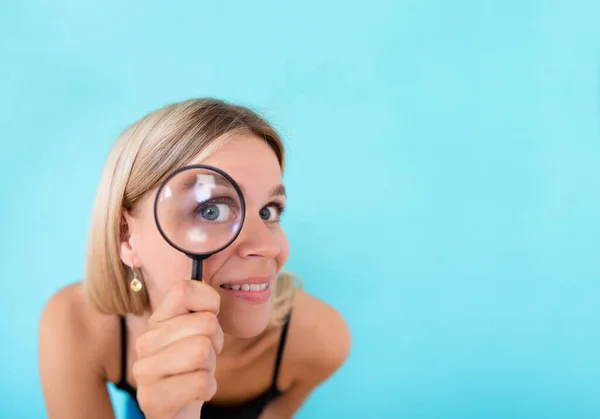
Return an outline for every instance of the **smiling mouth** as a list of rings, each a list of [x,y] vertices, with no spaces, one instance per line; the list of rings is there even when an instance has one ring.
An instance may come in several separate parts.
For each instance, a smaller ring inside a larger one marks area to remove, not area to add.
[[[265,289],[269,287],[269,282],[264,283],[256,284],[225,284],[221,285],[221,289],[222,288],[235,291],[258,292],[264,291]]]

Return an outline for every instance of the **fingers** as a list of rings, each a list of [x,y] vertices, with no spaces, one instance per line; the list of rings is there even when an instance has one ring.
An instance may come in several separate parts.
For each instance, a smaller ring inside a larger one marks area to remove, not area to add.
[[[217,291],[203,282],[190,280],[183,280],[177,282],[169,289],[160,305],[149,319],[149,329],[157,328],[158,324],[164,321],[190,312],[195,312],[208,311],[217,314],[220,306],[220,297]]]
[[[220,326],[216,315],[212,312],[196,312],[176,317],[162,322],[159,327],[149,331],[141,336],[136,343],[136,350],[139,358],[144,358],[156,353],[162,349],[177,341],[196,335],[201,335],[210,338],[214,349],[217,354],[221,352],[223,344],[223,332]]]
[[[186,406],[177,413],[172,419],[188,419],[193,418],[195,419],[201,416],[201,410],[204,403],[203,401],[196,401]]]
[[[143,406],[144,412],[151,412],[152,417],[161,418],[171,418],[181,409],[185,406],[197,400],[210,400],[216,392],[217,387],[216,380],[211,372],[200,370],[165,378],[161,380],[139,388],[137,394],[137,398],[140,406]]]
[[[216,391],[216,383],[214,377],[216,366],[216,356],[223,348],[223,332],[217,320],[220,298],[216,290],[199,281],[183,280],[174,284],[165,295],[161,303],[149,320],[149,328],[136,342],[137,360],[134,364],[134,375],[138,389],[138,401],[147,418],[172,418],[186,413],[186,406],[201,406],[203,401],[210,400]]]
[[[216,365],[216,354],[210,338],[202,335],[193,335],[173,343],[152,356],[151,357],[139,359],[134,365],[133,373],[137,383],[145,383],[157,381],[164,378],[197,371],[201,371],[214,372]]]

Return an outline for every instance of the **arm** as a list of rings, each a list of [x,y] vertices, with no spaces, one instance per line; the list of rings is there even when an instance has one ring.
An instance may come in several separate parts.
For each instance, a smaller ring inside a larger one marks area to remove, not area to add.
[[[268,405],[260,419],[287,419],[293,417],[316,388],[332,376],[344,363],[349,355],[351,347],[351,336],[347,324],[337,311],[321,302],[306,294],[302,293],[297,298],[290,328],[289,367],[298,372],[297,377],[291,387],[277,399]]]
[[[98,361],[98,345],[90,345],[89,328],[85,323],[86,316],[80,308],[81,304],[76,302],[77,293],[70,287],[66,287],[55,294],[46,305],[40,318],[38,355],[39,359],[39,371],[44,399],[49,419],[99,418],[98,419],[115,418],[105,382],[103,366]]]

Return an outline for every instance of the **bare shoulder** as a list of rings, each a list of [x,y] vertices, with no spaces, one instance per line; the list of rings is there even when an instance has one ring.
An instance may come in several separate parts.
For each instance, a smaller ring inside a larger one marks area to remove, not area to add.
[[[290,357],[305,371],[310,372],[313,376],[309,378],[319,382],[323,381],[332,374],[346,361],[351,349],[351,335],[349,327],[340,313],[333,307],[302,290],[297,290],[289,331]]]
[[[102,337],[116,327],[115,317],[104,315],[94,310],[87,300],[82,283],[78,282],[66,286],[60,289],[48,300],[41,314],[39,328],[41,339],[47,333],[64,338],[66,342],[70,342],[84,347],[89,343],[90,349],[97,348],[101,352],[103,341]]]
[[[299,289],[296,292],[292,316],[289,324],[288,339],[285,351],[284,362],[291,385],[285,391],[283,395],[268,405],[261,417],[265,419],[278,418],[292,418],[313,391],[335,373],[344,363],[350,354],[351,344],[351,335],[348,325],[341,315],[335,308]]]
[[[105,387],[106,371],[106,355],[115,343],[106,337],[117,328],[114,316],[105,316],[94,311],[87,301],[82,284],[76,283],[63,287],[51,297],[44,307],[39,320],[38,345],[39,371],[44,397],[49,418],[61,417],[66,418],[76,417],[88,411],[90,417],[111,417],[112,407]]]
[[[87,318],[84,300],[84,295],[83,286],[78,283],[74,283],[66,286],[58,290],[47,302],[41,314],[39,325],[39,337],[40,351],[46,351],[45,343],[54,342],[62,346],[76,345],[80,346],[85,345],[91,332],[88,329],[89,322]]]

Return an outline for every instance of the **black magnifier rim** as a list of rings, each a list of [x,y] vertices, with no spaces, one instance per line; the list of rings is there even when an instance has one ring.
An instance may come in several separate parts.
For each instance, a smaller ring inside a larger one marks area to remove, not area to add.
[[[245,219],[246,208],[245,201],[242,191],[236,181],[228,174],[222,170],[213,166],[200,164],[191,165],[185,166],[176,170],[165,179],[160,186],[156,194],[154,202],[154,216],[156,225],[161,235],[171,246],[190,257],[194,258],[205,259],[229,246],[239,235],[242,229]],[[202,169],[215,172],[227,180],[235,189],[240,199],[241,211],[241,221],[236,233],[234,235],[226,244],[219,248],[208,253],[192,253],[187,250],[180,247],[170,240],[160,225],[158,217],[158,207],[159,197],[166,184],[175,176],[181,172],[194,169]]]

